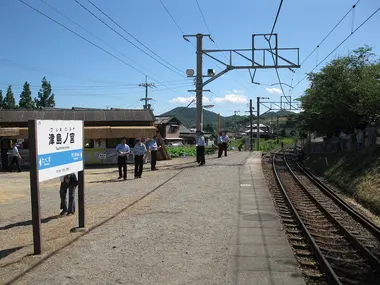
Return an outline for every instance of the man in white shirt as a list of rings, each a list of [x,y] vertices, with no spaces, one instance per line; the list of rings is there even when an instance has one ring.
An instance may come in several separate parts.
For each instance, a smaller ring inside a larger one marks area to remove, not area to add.
[[[126,138],[124,137],[121,142],[121,143],[117,145],[116,150],[118,154],[118,165],[119,175],[118,179],[121,179],[123,176],[125,181],[126,179],[127,181],[127,167],[126,163],[127,161],[127,157],[130,152],[130,148],[126,143]],[[122,174],[122,170],[123,168],[123,172]]]
[[[223,134],[224,133],[220,132],[218,138],[217,137],[218,151],[218,158],[221,158],[223,151]]]
[[[141,142],[140,138],[136,138],[136,143],[133,149],[135,162],[135,180],[136,178],[140,178],[142,177],[143,167],[143,163],[144,163],[143,159],[146,152],[146,146]]]
[[[16,164],[18,171],[19,172],[21,172],[20,164],[21,156],[18,149],[18,145],[17,144],[13,144],[12,155],[12,159],[9,168],[9,172],[12,172],[13,164]]]
[[[196,143],[197,162],[199,163],[199,166],[201,166],[205,164],[205,144],[206,146],[204,135],[203,137],[203,132],[197,132]]]
[[[156,166],[157,158],[157,152],[161,147],[162,146],[158,146],[156,139],[158,138],[155,136],[153,136],[153,138],[149,145],[149,151],[151,155],[151,170],[153,171],[157,170]]]
[[[229,138],[227,134],[224,134],[222,137],[222,144],[224,152],[224,156],[227,156],[227,150],[228,146]]]

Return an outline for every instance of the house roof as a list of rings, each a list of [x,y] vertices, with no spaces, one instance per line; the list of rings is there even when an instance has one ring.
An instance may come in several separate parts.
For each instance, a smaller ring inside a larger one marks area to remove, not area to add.
[[[132,110],[122,109],[114,110],[92,109],[69,109],[47,108],[49,109],[35,110],[0,110],[0,123],[11,123],[26,122],[29,120],[79,120],[95,122],[108,121],[129,121],[150,122],[154,122],[154,116],[151,110]]]
[[[183,125],[181,124],[179,128],[179,133],[184,133],[189,134],[187,133],[191,134],[189,133],[195,133]]]
[[[169,124],[171,122],[175,122],[181,125],[181,122],[174,116],[155,116],[155,123],[158,125],[165,124]]]

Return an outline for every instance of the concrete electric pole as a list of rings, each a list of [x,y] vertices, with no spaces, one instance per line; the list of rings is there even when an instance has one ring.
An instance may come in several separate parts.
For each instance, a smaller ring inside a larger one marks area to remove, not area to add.
[[[252,99],[250,99],[250,111],[249,109],[250,115],[250,151],[253,151],[253,112]]]
[[[260,99],[271,99],[267,97],[257,97],[257,141],[256,143],[257,151],[260,151]]]
[[[148,87],[153,88],[155,87],[154,83],[147,83],[147,77],[146,75],[145,82],[146,83],[142,83],[138,85],[141,86],[145,88],[145,98],[141,98],[140,101],[145,101],[145,104],[143,106],[144,109],[151,109],[151,104],[148,104],[149,101],[153,99],[152,98],[148,98]]]
[[[239,109],[238,111],[234,111],[234,115],[235,125],[235,139],[237,136],[237,128],[238,130],[237,125],[237,121],[236,114],[240,112]]]
[[[276,33],[264,34],[252,34],[252,47],[247,49],[213,49],[207,50],[203,49],[203,37],[209,37],[212,42],[213,40],[209,34],[201,34],[199,33],[195,35],[183,35],[183,37],[187,42],[189,37],[196,37],[197,40],[196,51],[197,59],[196,76],[194,76],[194,70],[190,69],[186,70],[187,76],[196,78],[196,100],[197,106],[196,127],[197,131],[203,131],[203,114],[202,97],[203,89],[205,86],[231,70],[235,70],[244,69],[249,70],[252,82],[254,82],[254,77],[257,69],[277,69],[285,68],[287,69],[300,68],[299,61],[299,48],[278,48],[278,38]],[[204,55],[224,65],[225,69],[215,74],[214,69],[209,69],[207,76],[203,76],[202,70],[203,66],[202,58]],[[261,37],[266,38],[269,37],[269,44],[271,38],[274,38],[275,45],[268,48],[258,48],[257,43],[261,42],[256,40]],[[226,63],[213,55],[216,53],[226,53],[229,52],[229,58]],[[290,60],[281,55],[281,53],[286,51],[288,55],[291,51],[295,52],[296,63]],[[233,65],[233,57],[238,57],[247,63],[243,65]],[[265,59],[265,54],[269,54],[272,55],[273,60],[273,64],[269,64]],[[204,82],[203,81],[203,77],[211,77]],[[246,55],[247,52],[251,52],[251,57]],[[250,70],[254,70],[253,76],[250,71]]]

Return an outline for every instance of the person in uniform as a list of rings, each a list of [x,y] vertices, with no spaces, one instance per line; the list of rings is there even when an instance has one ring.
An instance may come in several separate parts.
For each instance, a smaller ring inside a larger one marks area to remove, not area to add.
[[[229,138],[227,134],[224,134],[222,137],[222,144],[224,152],[224,155],[226,158],[227,154],[227,150],[228,146]]]
[[[157,152],[161,147],[162,146],[158,146],[156,139],[158,138],[155,136],[154,136],[149,145],[149,149],[151,156],[151,170],[153,171],[157,170],[156,166],[157,158]]]
[[[127,180],[127,166],[126,164],[127,160],[127,156],[130,152],[130,148],[126,143],[126,138],[124,137],[121,142],[121,143],[117,145],[116,150],[118,154],[118,165],[119,175],[118,179],[124,178],[124,180]],[[123,168],[123,172],[122,174],[122,170]]]
[[[71,215],[75,213],[75,188],[77,187],[78,183],[77,174],[73,173],[60,177],[61,182],[60,189],[60,197],[61,201],[60,206],[61,211],[60,215]],[[67,190],[69,190],[69,194],[68,196],[69,202],[67,208],[67,202],[66,198],[67,194]]]
[[[197,132],[196,144],[197,154],[197,161],[199,164],[199,166],[201,166],[205,164],[205,146],[206,144],[204,136],[203,137],[203,132]]]
[[[223,134],[224,133],[220,132],[218,138],[217,137],[218,151],[218,158],[221,158],[223,151]]]
[[[18,149],[18,145],[17,144],[13,144],[12,153],[12,159],[9,168],[9,172],[12,172],[13,168],[13,164],[16,164],[18,172],[21,172],[20,164],[21,156]]]
[[[146,146],[143,144],[139,138],[136,138],[136,143],[133,150],[135,163],[135,179],[137,178],[141,178],[142,176],[144,160],[144,156],[146,152]]]

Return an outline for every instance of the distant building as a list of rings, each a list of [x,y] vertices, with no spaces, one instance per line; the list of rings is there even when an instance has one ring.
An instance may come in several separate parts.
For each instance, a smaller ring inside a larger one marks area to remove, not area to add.
[[[117,159],[116,146],[124,136],[128,138],[127,143],[133,148],[136,137],[142,138],[151,137],[157,134],[157,130],[154,124],[154,116],[151,110],[128,110],[124,109],[111,110],[78,108],[68,109],[48,108],[40,110],[1,110],[0,115],[0,137],[1,163],[2,169],[7,169],[9,161],[8,155],[10,152],[12,143],[19,141],[21,144],[20,152],[22,157],[21,165],[25,166],[29,166],[28,131],[28,120],[38,119],[39,120],[84,120],[84,160],[86,164],[97,164],[116,163]],[[133,161],[133,155],[128,160]],[[99,154],[106,154],[105,155],[99,156]]]

